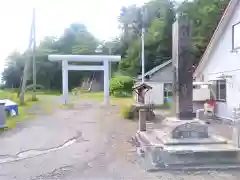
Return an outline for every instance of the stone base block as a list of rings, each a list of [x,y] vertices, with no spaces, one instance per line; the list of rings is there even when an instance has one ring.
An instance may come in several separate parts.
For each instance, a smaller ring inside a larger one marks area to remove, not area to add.
[[[141,152],[141,162],[147,170],[181,170],[186,169],[184,170],[198,169],[196,170],[205,169],[232,169],[240,168],[240,149],[233,145],[222,140],[216,143],[209,142],[206,144],[186,144],[188,145],[176,144],[176,143],[171,145],[165,144],[160,140],[156,138],[156,134],[153,132],[138,132],[136,135],[136,139],[138,146],[138,152]]]
[[[206,118],[204,114],[204,109],[198,109],[196,112],[196,118],[200,120],[205,120]]]

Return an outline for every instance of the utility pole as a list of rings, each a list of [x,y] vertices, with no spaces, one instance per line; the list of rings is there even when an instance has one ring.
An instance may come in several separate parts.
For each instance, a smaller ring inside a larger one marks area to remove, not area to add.
[[[21,91],[19,96],[20,104],[24,104],[24,94],[26,90],[27,83],[28,77],[28,73],[30,61],[30,57],[28,56],[25,62],[24,70],[22,80],[21,87]],[[30,35],[30,39],[28,49],[28,51],[30,51],[32,47],[33,37],[33,29],[35,28],[33,28],[35,24],[35,8],[33,11],[33,17],[31,27]]]
[[[141,57],[142,71],[142,84],[144,81],[145,67],[145,61],[144,57],[145,59],[144,55],[145,57],[144,48],[144,35],[145,31],[144,27],[142,27],[141,38],[141,49],[142,47],[141,52]]]
[[[142,20],[141,24],[142,28],[141,26],[141,56],[142,72],[142,83],[144,83],[144,82],[145,76],[144,78],[145,72],[145,51],[144,53],[145,47],[144,49],[145,45],[144,39],[145,31],[145,17],[146,13],[143,9],[142,7],[141,14],[142,17],[141,22]]]
[[[33,65],[32,63],[33,67],[32,65],[33,71],[33,91],[32,100],[36,100],[36,55],[35,57],[36,49],[36,27],[35,23],[36,17],[35,12],[35,8],[33,8],[33,15],[32,30],[32,38],[33,48],[32,52],[33,56]]]

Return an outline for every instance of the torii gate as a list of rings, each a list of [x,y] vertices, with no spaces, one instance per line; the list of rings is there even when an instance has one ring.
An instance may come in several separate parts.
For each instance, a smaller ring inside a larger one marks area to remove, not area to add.
[[[69,70],[80,71],[99,71],[103,70],[104,72],[104,103],[109,105],[109,62],[117,62],[121,60],[121,56],[100,55],[49,55],[48,58],[51,61],[62,61],[62,89],[64,104],[68,104],[68,72]],[[68,62],[103,62],[103,65],[69,65]]]

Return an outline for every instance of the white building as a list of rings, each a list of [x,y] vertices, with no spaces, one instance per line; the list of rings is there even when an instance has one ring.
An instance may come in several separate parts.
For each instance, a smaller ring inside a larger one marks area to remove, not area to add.
[[[231,0],[211,39],[201,60],[194,74],[196,81],[212,82],[214,83],[213,90],[213,94],[217,101],[216,108],[215,112],[217,117],[224,119],[232,119],[233,115],[233,108],[240,107],[240,50],[240,30],[240,0]]]
[[[144,78],[145,76],[145,83],[150,86],[153,88],[145,94],[145,104],[152,104],[156,105],[156,106],[165,104],[168,100],[172,99],[172,87],[173,75],[172,60],[169,60],[155,67],[149,71],[145,73]],[[138,75],[136,84],[140,83],[142,77]],[[137,101],[138,97],[138,93],[137,95],[136,92],[134,96],[136,101]]]

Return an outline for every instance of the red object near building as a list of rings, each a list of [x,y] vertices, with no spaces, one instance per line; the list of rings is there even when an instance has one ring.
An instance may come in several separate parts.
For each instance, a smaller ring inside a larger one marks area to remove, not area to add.
[[[214,100],[207,100],[208,105],[212,107],[215,107],[216,103],[216,101]]]

